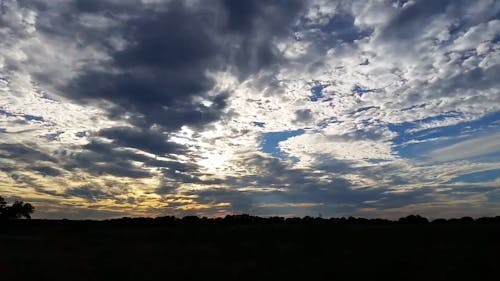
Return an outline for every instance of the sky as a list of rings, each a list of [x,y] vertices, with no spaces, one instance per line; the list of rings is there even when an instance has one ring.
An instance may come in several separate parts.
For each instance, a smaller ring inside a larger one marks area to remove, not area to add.
[[[196,215],[213,217],[241,213],[263,216],[346,216],[395,218],[415,213],[429,217],[492,216],[500,213],[500,0],[327,1],[263,0],[236,1],[224,0],[51,0],[0,0],[0,195],[9,200],[21,199],[36,206],[35,218],[101,219],[128,216]]]

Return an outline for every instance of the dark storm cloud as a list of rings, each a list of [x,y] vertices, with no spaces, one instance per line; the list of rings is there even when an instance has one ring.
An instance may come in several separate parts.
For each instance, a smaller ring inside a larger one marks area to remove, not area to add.
[[[79,11],[86,13],[93,13],[107,11],[120,11],[122,12],[127,9],[133,8],[133,4],[137,4],[137,1],[131,0],[109,1],[95,0],[76,0],[70,4]]]
[[[79,152],[61,152],[60,157],[66,159],[63,164],[65,169],[72,170],[79,169],[95,175],[107,174],[126,177],[137,178],[144,178],[152,176],[150,168],[157,168],[168,178],[180,182],[191,182],[194,180],[191,174],[195,174],[199,167],[194,164],[184,163],[174,160],[160,160],[155,158],[149,157],[113,143],[107,143],[95,140],[93,140],[88,144],[83,146],[83,151]],[[134,162],[142,164],[137,166]]]
[[[306,170],[279,168],[280,174],[271,173],[234,179],[229,179],[227,183],[232,188],[218,188],[192,192],[187,194],[193,194],[199,196],[197,202],[203,204],[230,203],[229,209],[233,212],[238,213],[269,214],[287,210],[291,213],[304,213],[299,211],[303,206],[315,215],[319,213],[341,214],[351,212],[360,207],[372,206],[366,201],[375,201],[390,197],[385,194],[386,189],[353,189],[351,183],[345,179],[339,178],[327,183],[319,181],[313,174]],[[234,188],[238,186],[247,187],[252,185],[265,186],[268,190],[240,190]],[[408,197],[406,203],[411,202],[414,198]]]
[[[0,158],[4,158],[14,160],[21,163],[33,163],[38,161],[57,162],[56,158],[50,155],[40,151],[36,149],[22,144],[18,144],[0,143]]]
[[[64,171],[59,167],[60,161],[56,155],[52,155],[42,151],[42,149],[33,144],[12,144],[4,143],[0,145],[0,172],[4,173],[20,187],[28,187],[33,189],[38,192],[57,196],[57,192],[47,190],[39,183],[37,178],[32,172],[43,176],[56,177],[61,175]]]
[[[90,15],[97,15],[112,21],[116,21],[119,16],[137,7],[137,1],[121,1],[117,2],[113,1],[58,1],[57,5],[48,1],[32,0],[18,1],[19,6],[35,10],[38,14],[36,22],[36,30],[52,39],[63,42],[74,42],[78,43],[82,50],[90,46],[100,49],[111,50],[113,49],[108,40],[114,33],[118,32],[118,28],[113,25],[96,27],[92,24],[85,23],[84,17]],[[43,82],[51,83],[59,77],[55,77],[45,76],[43,72],[35,73],[35,77]]]
[[[96,201],[104,199],[109,199],[114,197],[114,195],[113,194],[109,194],[105,192],[100,188],[95,187],[91,185],[85,185],[83,186],[77,187],[72,189],[68,189],[65,193],[66,196],[73,196],[75,197],[84,198],[89,201]]]
[[[113,140],[113,143],[119,146],[135,148],[155,154],[178,153],[182,151],[182,146],[176,143],[168,142],[164,139],[168,136],[149,130],[125,127],[114,127],[99,131],[99,135]]]
[[[232,212],[239,213],[255,213],[256,209],[256,205],[259,194],[255,192],[243,192],[234,190],[224,189],[213,189],[209,190],[203,190],[192,194],[199,196],[197,202],[201,204],[208,204],[227,203],[231,204],[230,208]],[[265,193],[268,195],[271,193]]]
[[[416,4],[410,4],[409,7],[405,8],[387,24],[387,26],[383,32],[383,38],[410,39],[415,36],[415,33],[422,29],[422,24],[427,22],[435,16],[442,13],[450,3],[448,2],[458,2],[454,0],[448,1],[419,0],[414,3]]]
[[[295,113],[296,117],[295,122],[300,123],[302,123],[310,121],[313,118],[312,113],[310,109],[300,109],[302,110],[297,110]]]
[[[231,31],[242,35],[251,33],[255,34],[260,31],[273,33],[274,34],[286,32],[287,27],[284,23],[292,22],[303,7],[302,1],[275,0],[255,1],[241,1],[223,0],[222,3],[228,14],[227,19],[226,28]],[[259,30],[258,25],[265,25],[266,30]]]
[[[230,186],[262,186],[274,188],[282,188],[284,185],[289,184],[295,187],[307,183],[312,180],[315,181],[315,177],[311,178],[311,174],[306,170],[292,168],[279,159],[272,157],[267,157],[257,154],[252,154],[241,160],[241,166],[251,167],[260,171],[258,175],[242,176],[227,179]]]
[[[468,90],[473,90],[482,91],[498,89],[500,85],[500,82],[497,78],[500,71],[500,64],[484,69],[477,67],[469,71],[455,76],[445,81],[438,81],[432,85],[430,91],[435,91],[444,96],[454,96]]]
[[[301,29],[298,30],[300,35],[297,39],[310,41],[315,47],[315,53],[325,55],[327,51],[335,47],[344,47],[354,43],[355,41],[370,35],[373,30],[369,29],[363,30],[355,24],[355,18],[350,11],[345,11],[340,4],[337,8],[338,12],[334,15],[325,23],[312,23],[305,21]],[[321,60],[316,63],[321,65]]]
[[[291,30],[288,29],[292,26],[300,11],[305,8],[305,2],[301,1],[270,0],[266,1],[260,1],[256,0],[248,1],[239,1],[223,0],[223,5],[227,20],[221,32],[225,35],[229,35],[233,48],[228,50],[231,57],[229,63],[236,67],[242,76],[250,74],[257,71],[263,67],[269,67],[281,59],[278,52],[272,44],[272,39],[288,34]]]
[[[43,165],[39,165],[31,167],[31,170],[35,171],[42,175],[47,176],[55,177],[61,175],[62,173],[61,171],[55,168],[49,166]]]
[[[279,55],[272,45],[271,39],[286,34],[286,27],[297,15],[302,5],[297,1],[208,1],[190,8],[181,1],[172,1],[160,9],[149,9],[137,6],[135,10],[126,11],[131,15],[129,19],[123,21],[117,31],[128,43],[125,49],[110,53],[112,60],[103,64],[102,70],[97,71],[94,66],[84,69],[76,79],[70,82],[64,92],[71,97],[78,100],[107,100],[116,104],[113,113],[116,118],[131,113],[134,125],[144,127],[157,124],[169,131],[178,129],[183,125],[199,126],[218,119],[225,104],[226,93],[207,94],[213,88],[213,81],[206,75],[207,71],[214,71],[233,68],[241,74],[247,75],[271,65],[279,60]],[[110,14],[121,13],[120,9],[101,3],[80,4],[76,5],[89,13],[93,12],[97,13],[106,8]],[[214,103],[210,106],[205,106],[193,98],[202,98]],[[100,42],[89,42],[96,45]]]
[[[216,53],[215,45],[212,38],[204,31],[204,25],[199,18],[190,16],[184,9],[178,11],[171,11],[164,15],[151,15],[154,19],[141,18],[127,27],[131,30],[125,36],[133,45],[126,49],[113,54],[113,67],[119,70],[119,74],[102,72],[91,70],[85,70],[78,79],[72,82],[67,92],[75,99],[105,99],[111,101],[117,105],[116,112],[121,115],[132,113],[137,125],[149,126],[153,124],[159,124],[169,130],[175,130],[186,124],[196,125],[217,119],[219,112],[219,105],[224,105],[222,100],[213,109],[194,102],[192,98],[196,96],[203,97],[212,87],[213,82],[204,75]],[[182,18],[192,18],[191,24],[184,24],[178,21]]]
[[[213,187],[208,189],[185,191],[167,183],[155,191],[160,194],[175,194],[180,192],[184,195],[197,195],[197,203],[204,204],[231,203],[231,206],[225,209],[238,213],[269,214],[261,205],[270,204],[295,204],[310,203],[320,205],[324,203],[334,205],[339,203],[346,204],[350,203],[354,204],[367,200],[373,200],[381,197],[380,193],[384,190],[353,190],[350,182],[339,177],[328,183],[322,182],[311,170],[293,168],[278,159],[257,154],[251,154],[240,160],[248,169],[255,169],[260,171],[253,175],[230,176],[215,180],[200,181],[196,183]]]
[[[402,178],[397,175],[391,174],[383,167],[376,167],[354,168],[351,163],[345,161],[333,159],[324,159],[324,164],[320,164],[317,168],[333,175],[333,180],[327,181],[319,179],[317,174],[310,170],[304,169],[292,168],[285,163],[276,159],[256,154],[243,159],[247,167],[259,169],[260,172],[254,175],[233,177],[228,177],[216,183],[217,186],[227,186],[231,188],[213,188],[197,191],[190,191],[184,194],[198,196],[197,202],[203,204],[232,203],[227,209],[237,213],[267,214],[272,213],[276,214],[280,212],[287,213],[316,215],[320,213],[325,213],[341,215],[352,213],[363,208],[371,208],[380,210],[403,207],[408,205],[432,201],[436,198],[433,189],[427,188],[402,192],[395,192],[386,186],[367,188],[360,188],[341,176],[362,169],[361,174],[366,175],[370,178],[384,179],[392,183],[396,186],[403,185]],[[176,191],[172,186],[170,192]]]
[[[110,144],[93,141],[83,147],[84,151],[83,152],[71,153],[67,155],[61,155],[67,157],[68,161],[64,165],[65,168],[69,170],[82,170],[97,175],[107,174],[121,177],[142,178],[149,177],[151,176],[150,172],[140,167],[134,166],[132,161],[137,161],[143,158],[133,152],[116,150],[116,146]]]
[[[112,140],[112,146],[98,152],[104,144],[91,143],[83,147],[86,151],[69,156],[77,158],[65,166],[70,169],[81,168],[96,174],[106,173],[119,176],[142,177],[150,176],[150,172],[131,164],[139,154],[120,151],[120,147],[134,148],[158,155],[185,153],[184,147],[166,141],[171,133],[186,125],[196,129],[219,119],[224,112],[227,98],[231,93],[223,92],[213,92],[214,82],[206,72],[230,70],[242,79],[263,69],[269,69],[282,62],[280,53],[273,44],[273,40],[291,34],[289,30],[305,5],[302,1],[269,0],[265,1],[202,1],[192,4],[177,0],[146,5],[138,1],[88,1],[78,0],[62,4],[56,7],[37,0],[24,3],[44,15],[37,22],[37,31],[58,40],[78,42],[81,48],[92,49],[108,54],[109,59],[100,61],[85,61],[77,71],[76,76],[58,89],[60,93],[80,103],[99,103],[106,100],[109,117],[116,120],[126,120],[133,128],[118,127],[102,130],[96,134]],[[167,177],[186,182],[197,181],[192,175],[197,166],[174,162],[167,164],[141,158],[146,167],[158,165]],[[58,78],[46,73],[34,74],[38,82],[53,85]],[[84,19],[90,16],[108,19],[103,25],[88,24]],[[115,47],[109,38],[116,38],[125,41],[124,47]]]
[[[329,155],[315,155],[317,165],[317,169],[322,170],[328,173],[332,173],[345,174],[354,173],[357,168],[355,166],[356,162],[342,159],[337,159]]]
[[[406,44],[411,45],[418,35],[428,31],[425,27],[429,24],[438,16],[445,14],[448,18],[452,18],[456,19],[457,24],[450,32],[452,36],[457,35],[458,31],[466,30],[467,26],[471,26],[476,24],[500,17],[499,16],[498,6],[488,4],[488,2],[477,2],[476,6],[474,7],[477,11],[471,10],[471,2],[466,0],[442,0],[438,1],[430,0],[420,0],[401,9],[399,13],[388,22],[378,38],[382,41],[388,40],[392,41],[396,40],[402,44]],[[479,10],[483,11],[481,18],[473,14]]]

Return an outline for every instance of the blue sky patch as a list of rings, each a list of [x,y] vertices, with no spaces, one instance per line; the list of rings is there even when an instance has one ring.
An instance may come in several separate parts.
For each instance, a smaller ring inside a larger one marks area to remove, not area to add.
[[[318,85],[311,88],[312,97],[311,95],[310,99],[311,101],[315,102],[319,100],[323,95],[322,90],[327,86],[323,85]]]
[[[422,103],[424,104],[415,105],[405,108],[401,109],[401,111],[406,111],[413,110],[421,108],[426,108],[424,107],[428,105],[426,103]]]
[[[387,163],[391,161],[384,159],[383,159],[368,159],[367,162],[374,164]]]
[[[32,115],[28,114],[15,114],[2,109],[0,109],[0,116],[11,117],[19,117],[23,118],[27,121],[36,122],[45,122],[45,120],[43,117],[39,116]]]
[[[357,27],[354,23],[355,19],[351,14],[344,13],[340,13],[335,16],[329,20],[327,24],[320,27],[320,29],[324,35],[328,34],[332,37],[329,39],[338,42],[344,42],[351,43],[357,40],[367,36],[371,34],[371,31],[367,30],[362,30]]]
[[[486,131],[489,135],[496,132],[500,129],[499,119],[500,121],[500,112],[493,113],[476,120],[469,122],[463,122],[455,125],[426,129],[413,133],[409,131],[418,128],[420,125],[436,121],[444,121],[446,118],[460,116],[455,111],[442,115],[426,118],[418,122],[411,123],[407,122],[399,124],[389,124],[388,127],[391,131],[398,133],[398,136],[393,139],[396,151],[401,157],[410,158],[418,158],[423,156],[432,150],[451,145],[455,143],[459,142],[472,135],[477,136],[484,135]],[[474,132],[469,131],[473,128]]]
[[[367,93],[376,92],[379,90],[375,89],[370,89],[362,87],[362,86],[357,85],[353,87],[352,92],[360,97]]]
[[[353,112],[353,114],[354,114],[370,110],[371,109],[377,109],[380,107],[376,106],[366,106],[368,107],[364,107],[360,108]]]
[[[45,135],[45,138],[49,141],[55,141],[59,140],[59,136],[64,132],[55,132],[57,133],[53,133]]]
[[[40,116],[28,115],[29,114],[25,115],[24,116],[27,121],[39,122],[43,122],[45,121],[43,117]]]
[[[262,128],[264,128],[265,124],[265,122],[252,122],[252,125]]]
[[[305,132],[302,128],[298,130],[277,132],[265,133],[263,135],[261,144],[263,152],[269,154],[274,157],[282,159],[286,158],[286,154],[279,148],[279,143],[293,137],[301,135]]]
[[[487,163],[497,163],[500,158],[500,152],[496,152],[498,153],[493,153],[479,156],[468,159],[468,160],[476,162]]]
[[[15,116],[15,115],[7,111],[0,109],[0,115],[4,115],[6,117],[10,117]]]
[[[79,138],[82,138],[88,135],[86,131],[83,131],[75,133],[75,136]]]

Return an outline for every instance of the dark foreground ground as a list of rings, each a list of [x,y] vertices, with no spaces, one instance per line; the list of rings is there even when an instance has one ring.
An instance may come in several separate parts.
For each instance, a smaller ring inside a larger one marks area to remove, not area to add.
[[[0,280],[226,280],[500,280],[500,224],[389,224],[371,225],[354,223],[342,225],[321,223],[295,224],[214,224],[194,223],[149,225],[78,222],[55,222],[26,221],[0,225]]]

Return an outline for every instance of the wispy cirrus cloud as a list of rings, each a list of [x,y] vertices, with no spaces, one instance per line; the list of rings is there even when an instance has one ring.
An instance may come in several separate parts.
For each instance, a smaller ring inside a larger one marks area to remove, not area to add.
[[[473,158],[486,155],[491,155],[500,154],[500,135],[498,132],[497,134],[489,135],[481,137],[474,138],[463,141],[457,143],[443,148],[437,149],[431,152],[429,156],[432,160],[441,161],[451,161],[467,159]]]

